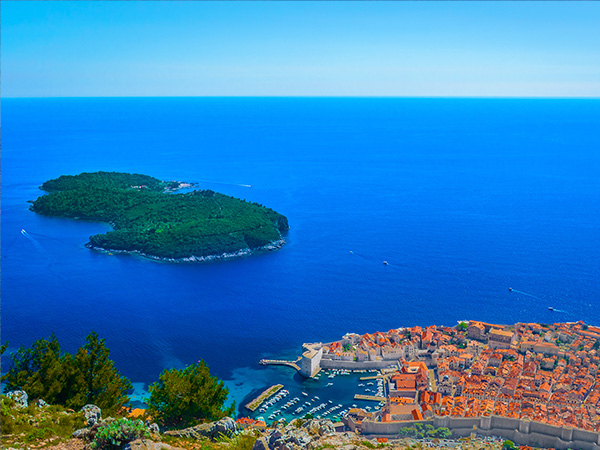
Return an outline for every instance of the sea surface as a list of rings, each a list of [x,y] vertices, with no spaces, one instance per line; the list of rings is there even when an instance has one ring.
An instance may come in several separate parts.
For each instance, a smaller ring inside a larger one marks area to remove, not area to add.
[[[292,397],[318,386],[336,401],[353,393],[346,380],[325,388],[325,376],[318,382],[303,380],[290,369],[258,366],[261,357],[295,358],[304,342],[337,340],[346,332],[362,333],[413,325],[450,324],[470,318],[499,323],[577,321],[600,324],[600,100],[532,99],[246,98],[2,99],[1,256],[2,342],[9,341],[12,350],[55,332],[64,349],[75,352],[92,329],[104,337],[119,370],[136,384],[136,402],[163,369],[205,360],[215,375],[225,379],[238,406],[274,382],[284,382]],[[205,188],[264,204],[287,216],[291,227],[284,248],[276,252],[209,264],[164,264],[126,255],[99,254],[84,247],[90,235],[109,230],[107,224],[43,217],[28,210],[29,202],[44,193],[37,188],[49,178],[98,170],[136,172],[167,180],[195,181]]]

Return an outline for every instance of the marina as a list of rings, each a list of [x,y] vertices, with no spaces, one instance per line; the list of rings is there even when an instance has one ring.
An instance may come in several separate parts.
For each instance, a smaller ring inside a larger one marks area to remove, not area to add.
[[[287,380],[282,379],[281,389],[276,395],[272,395],[253,411],[252,417],[270,423],[283,420],[288,422],[296,418],[312,417],[318,419],[327,418],[335,422],[339,421],[353,408],[359,407],[369,412],[374,412],[380,407],[379,403],[383,398],[383,380],[378,372],[373,372],[368,383],[363,383],[360,377],[366,374],[368,370],[356,370],[336,369],[332,370],[324,369],[320,374],[313,378],[306,378],[297,376],[289,377],[289,372],[282,371],[281,376],[288,376]]]

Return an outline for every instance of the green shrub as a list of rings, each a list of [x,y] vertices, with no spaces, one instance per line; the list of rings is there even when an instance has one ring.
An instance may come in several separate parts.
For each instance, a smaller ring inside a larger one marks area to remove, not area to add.
[[[135,421],[125,418],[109,422],[104,422],[99,428],[91,445],[92,449],[115,450],[127,443],[142,437],[149,437],[150,435],[142,421]]]
[[[513,442],[509,440],[505,440],[503,443],[502,449],[505,450],[515,449],[514,443]]]
[[[9,397],[2,395],[0,398],[0,430],[2,435],[12,434],[14,432],[15,424],[15,417],[13,413],[15,404],[14,400]]]
[[[436,437],[442,438],[446,439],[451,437],[452,433],[451,432],[448,428],[444,427],[441,427],[436,430]]]
[[[33,442],[55,436],[56,434],[54,430],[45,426],[44,428],[35,428],[25,436],[25,442]]]
[[[148,403],[148,412],[160,425],[172,428],[182,428],[194,425],[202,421],[212,421],[220,419],[228,415],[232,415],[235,410],[235,404],[225,408],[228,392],[223,381],[211,376],[209,369],[204,360],[180,370],[176,369],[165,370],[160,374],[159,381],[149,386],[150,396]]]
[[[400,429],[399,434],[400,436],[407,437],[416,437],[417,433],[417,432],[416,428],[412,427],[404,427]]]
[[[227,445],[228,450],[252,450],[257,438],[255,436],[247,434],[239,434],[234,436],[230,437],[222,435],[218,441],[219,442]]]
[[[294,422],[295,427],[299,429],[303,427],[302,426],[306,421],[302,419],[296,419]]]

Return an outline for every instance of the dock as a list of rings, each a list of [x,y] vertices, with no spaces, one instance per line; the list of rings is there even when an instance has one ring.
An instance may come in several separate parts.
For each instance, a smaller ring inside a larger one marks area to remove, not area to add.
[[[360,377],[360,380],[363,381],[368,380],[381,379],[385,379],[387,375],[375,375],[377,376],[372,376]]]
[[[264,391],[257,397],[249,403],[245,405],[246,408],[253,412],[269,397],[273,395],[283,388],[283,384],[277,384],[279,385],[274,385],[270,387]]]
[[[384,397],[376,396],[372,396],[359,394],[355,394],[354,399],[357,400],[366,400],[371,401],[386,402],[386,398]]]
[[[296,361],[276,360],[263,359],[258,362],[262,365],[276,365],[287,366],[293,368],[299,372],[300,368],[298,364],[301,359],[301,357],[299,357]]]

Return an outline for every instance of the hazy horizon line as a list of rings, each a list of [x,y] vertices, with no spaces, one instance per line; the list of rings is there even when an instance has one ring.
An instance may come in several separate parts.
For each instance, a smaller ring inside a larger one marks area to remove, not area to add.
[[[532,95],[534,96],[482,95],[431,96],[425,95],[129,95],[97,96],[93,95],[87,96],[79,96],[70,95],[66,96],[0,96],[0,100],[17,99],[48,99],[71,98],[75,99],[80,98],[175,98],[283,98],[348,98],[408,99],[580,99],[599,100],[600,96],[544,96]]]

